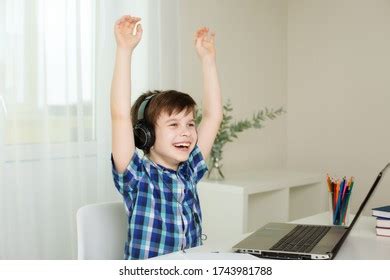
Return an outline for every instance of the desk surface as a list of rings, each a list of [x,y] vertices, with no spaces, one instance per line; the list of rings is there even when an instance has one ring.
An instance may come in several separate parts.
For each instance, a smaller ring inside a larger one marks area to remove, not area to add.
[[[376,219],[373,217],[365,216],[361,216],[340,249],[335,259],[347,259],[351,260],[356,259],[390,259],[390,237],[385,237],[377,236],[375,231]],[[219,260],[223,259],[228,260],[234,260],[238,259],[245,260],[259,260],[255,257],[247,254],[237,254],[231,252],[231,247],[251,233],[248,233],[243,235],[238,236],[236,240],[227,241],[225,246],[218,248],[210,246],[201,246],[189,249],[186,253],[178,252],[161,256],[154,259],[191,259],[195,260],[214,259]],[[292,221],[292,223],[313,224],[329,224],[329,213],[325,212],[298,220]]]

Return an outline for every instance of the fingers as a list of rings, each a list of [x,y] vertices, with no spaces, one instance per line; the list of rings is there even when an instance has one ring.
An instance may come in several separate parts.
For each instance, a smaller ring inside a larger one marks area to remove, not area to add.
[[[136,34],[137,36],[141,36],[143,31],[141,24],[138,24],[136,28]]]
[[[213,43],[215,42],[215,32],[208,32],[210,31],[208,27],[203,27],[199,29],[198,29],[195,34],[195,45],[198,40]]]
[[[207,27],[203,27],[203,28],[198,29],[195,34],[195,39],[200,38],[201,38],[206,34],[208,33],[209,29]]]
[[[207,37],[206,41],[213,43],[215,42],[215,32],[210,32],[212,33],[208,36]]]
[[[135,25],[142,19],[139,17],[133,17],[129,15],[125,15],[116,21],[115,27],[120,28],[129,28],[134,29]]]

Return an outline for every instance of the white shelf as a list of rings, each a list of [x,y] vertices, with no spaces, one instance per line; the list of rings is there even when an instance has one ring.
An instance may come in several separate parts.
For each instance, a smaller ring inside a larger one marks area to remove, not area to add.
[[[324,178],[318,174],[287,170],[263,170],[265,171],[253,172],[249,172],[229,175],[229,177],[222,181],[213,181],[205,179],[201,182],[210,183],[225,188],[226,186],[235,187],[241,189],[248,194],[253,194],[283,189],[303,186],[320,182]]]
[[[203,216],[203,232],[208,235],[208,240],[204,244],[217,243],[241,234],[252,231],[270,221],[276,221],[285,222],[289,220],[290,204],[290,190],[297,187],[310,189],[317,188],[322,179],[322,175],[295,171],[285,170],[267,170],[256,172],[250,172],[235,174],[230,174],[226,180],[222,181],[215,181],[203,180],[198,185],[198,190],[200,198]]]

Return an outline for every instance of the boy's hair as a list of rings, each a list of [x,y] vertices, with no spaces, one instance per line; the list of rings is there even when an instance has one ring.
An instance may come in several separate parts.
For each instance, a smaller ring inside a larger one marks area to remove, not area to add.
[[[185,93],[172,90],[161,91],[159,90],[155,90],[144,93],[139,97],[131,108],[131,118],[133,127],[137,123],[138,119],[138,114],[139,108],[141,104],[148,96],[155,95],[149,102],[144,112],[144,120],[148,126],[154,130],[157,120],[161,113],[166,112],[169,116],[173,113],[179,113],[185,110],[186,114],[193,112],[195,118],[196,103],[191,96]],[[143,151],[147,154],[151,151],[148,149]]]

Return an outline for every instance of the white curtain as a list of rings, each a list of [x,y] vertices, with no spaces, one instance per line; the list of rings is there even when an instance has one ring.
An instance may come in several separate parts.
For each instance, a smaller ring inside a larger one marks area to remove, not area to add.
[[[109,96],[115,48],[113,25],[116,19],[125,13],[143,17],[144,37],[134,54],[133,65],[133,100],[144,90],[162,88],[176,88],[178,84],[178,61],[175,50],[178,40],[178,30],[175,26],[178,6],[178,0],[163,1],[149,0],[128,1],[58,0],[0,0],[0,219],[0,259],[73,259],[77,257],[76,212],[81,206],[92,203],[121,200],[112,183],[110,159],[111,145],[111,133],[109,107]],[[162,54],[172,62],[170,66],[162,66]],[[169,51],[166,41],[172,43]]]

